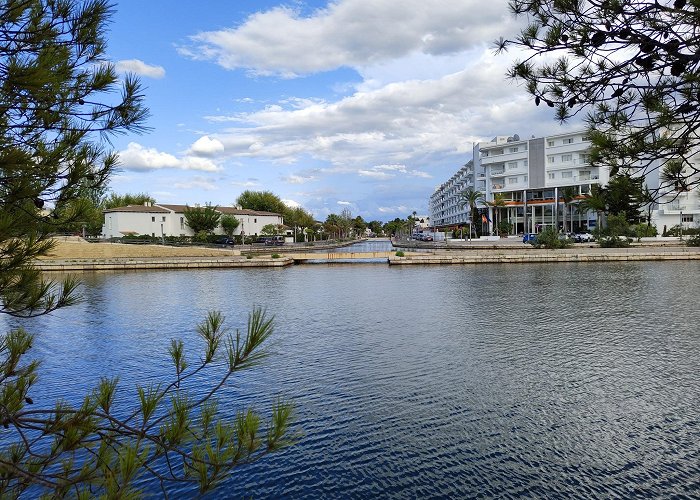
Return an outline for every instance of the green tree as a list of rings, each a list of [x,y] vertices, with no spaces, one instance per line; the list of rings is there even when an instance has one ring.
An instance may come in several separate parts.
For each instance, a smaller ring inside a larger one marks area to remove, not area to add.
[[[237,464],[247,463],[285,444],[290,410],[286,404],[274,406],[267,436],[260,435],[260,417],[248,411],[226,422],[217,415],[214,398],[217,389],[237,372],[260,361],[265,353],[261,346],[272,333],[272,322],[258,309],[251,314],[247,334],[231,336],[223,329],[223,316],[212,312],[197,330],[206,345],[201,358],[188,367],[182,342],[173,341],[170,352],[174,364],[173,383],[140,387],[134,400],[116,396],[117,379],[105,379],[84,399],[71,394],[70,400],[84,401],[76,406],[63,402],[33,401],[32,388],[40,374],[38,362],[26,360],[35,338],[20,326],[0,338],[0,421],[4,427],[0,449],[0,493],[9,499],[23,496],[132,498],[138,494],[133,482],[149,477],[166,492],[170,485],[193,482],[204,492],[217,485]],[[95,205],[92,193],[101,193],[117,163],[116,155],[105,149],[104,139],[119,133],[142,130],[147,113],[137,78],[129,76],[120,81],[105,55],[104,34],[113,9],[107,1],[45,0],[8,0],[0,8],[0,297],[0,312],[20,319],[45,314],[77,302],[75,279],[58,282],[47,280],[31,265],[35,257],[47,254],[53,245],[49,234],[59,225],[82,221],[86,210],[77,200],[88,199]],[[187,394],[195,375],[213,367],[220,377],[199,400]],[[169,471],[164,475],[157,472],[161,464]],[[50,216],[40,210],[51,207]]]
[[[130,205],[144,205],[148,203],[155,204],[156,200],[150,195],[146,193],[140,193],[130,194],[132,193],[120,194],[110,192],[108,196],[104,197],[99,203],[102,209],[108,209],[127,206]]]
[[[483,193],[470,187],[459,193],[458,198],[458,205],[460,208],[469,207],[470,218],[471,218],[470,232],[480,226],[479,221],[478,204],[483,203],[485,198]]]
[[[284,204],[278,196],[269,191],[256,191],[246,190],[238,196],[235,203],[245,209],[270,212],[285,215],[289,208]]]
[[[356,236],[364,236],[367,228],[367,224],[362,217],[358,215],[352,221],[352,228]]]
[[[632,224],[638,223],[642,216],[641,210],[642,200],[643,179],[639,177],[635,178],[626,173],[620,173],[616,176],[611,178],[605,190],[606,204],[606,213],[615,215],[622,214],[626,214],[627,221]]]
[[[585,214],[588,210],[596,213],[596,227],[599,231],[601,228],[601,215],[605,212],[607,207],[606,202],[606,196],[605,189],[598,185],[596,184],[591,186],[591,192],[580,201],[577,208]]]
[[[567,217],[570,221],[570,231],[573,232],[573,218],[571,215],[571,205],[578,195],[577,187],[569,186],[565,186],[561,191],[561,197],[564,203],[563,220],[562,226],[566,232]]]
[[[229,238],[233,237],[233,234],[240,224],[240,221],[232,215],[225,214],[227,215],[222,215],[220,219],[220,223],[225,233]]]
[[[373,233],[377,235],[381,235],[383,232],[383,226],[381,222],[382,221],[375,220],[371,221],[367,224],[367,225],[372,232]]]
[[[527,25],[514,40],[498,40],[498,51],[514,46],[525,49],[526,57],[514,63],[508,73],[509,77],[523,82],[537,105],[543,103],[555,109],[556,117],[563,122],[585,110],[592,143],[591,162],[593,166],[610,166],[613,178],[618,171],[633,170],[642,175],[669,162],[680,162],[685,168],[684,179],[689,185],[700,182],[697,163],[690,161],[700,145],[700,136],[696,133],[700,116],[697,96],[700,89],[700,67],[698,60],[700,45],[697,28],[700,23],[700,3],[683,0],[650,2],[615,0],[597,2],[513,0],[509,5],[515,16],[527,17]]]
[[[313,216],[302,207],[297,207],[293,208],[288,208],[284,217],[284,223],[294,229],[295,241],[297,232],[298,231],[305,235],[305,229],[314,225],[315,223]]]
[[[511,228],[511,224],[500,224],[500,212],[501,208],[505,207],[507,198],[504,193],[496,193],[494,196],[492,201],[484,202],[486,205],[494,208],[493,212],[494,218],[493,224],[498,234],[508,234]],[[506,231],[502,231],[501,228],[507,228]]]
[[[187,226],[191,228],[195,234],[202,232],[210,234],[218,227],[222,214],[218,212],[217,207],[207,203],[204,207],[200,206],[192,207],[187,206],[184,211],[184,215]]]
[[[261,229],[261,234],[267,236],[273,236],[278,234],[278,232],[279,226],[275,224],[265,224]]]

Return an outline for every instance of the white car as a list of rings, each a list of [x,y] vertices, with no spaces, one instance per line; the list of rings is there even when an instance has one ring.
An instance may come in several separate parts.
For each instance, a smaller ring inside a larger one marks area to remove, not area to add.
[[[591,242],[595,239],[594,238],[590,233],[586,232],[579,232],[581,233],[576,233],[574,236],[574,241],[578,243],[582,243]]]

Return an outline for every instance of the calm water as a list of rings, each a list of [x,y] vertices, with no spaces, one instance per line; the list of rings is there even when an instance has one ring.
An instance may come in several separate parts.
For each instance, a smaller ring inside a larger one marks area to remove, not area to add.
[[[122,389],[132,395],[134,383],[160,379],[171,374],[166,352],[170,338],[183,337],[194,357],[198,343],[192,330],[208,309],[222,309],[230,327],[244,327],[248,311],[261,304],[277,318],[272,357],[261,367],[246,373],[222,393],[224,410],[231,411],[249,404],[264,410],[279,394],[293,399],[302,436],[298,444],[255,465],[240,469],[215,497],[402,497],[676,498],[700,496],[700,307],[699,263],[612,263],[608,264],[504,265],[391,268],[378,264],[301,266],[285,269],[211,270],[85,275],[84,304],[32,321],[26,326],[39,334],[33,353],[43,359],[41,382],[34,393],[37,404],[91,388],[101,375],[120,374]]]

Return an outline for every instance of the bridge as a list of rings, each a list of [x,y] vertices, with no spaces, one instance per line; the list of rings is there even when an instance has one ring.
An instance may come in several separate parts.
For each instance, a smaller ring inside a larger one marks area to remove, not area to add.
[[[311,260],[334,261],[376,260],[381,259],[388,261],[390,256],[396,252],[390,251],[376,251],[374,252],[323,252],[285,253],[285,257],[291,258],[296,262],[302,262]]]

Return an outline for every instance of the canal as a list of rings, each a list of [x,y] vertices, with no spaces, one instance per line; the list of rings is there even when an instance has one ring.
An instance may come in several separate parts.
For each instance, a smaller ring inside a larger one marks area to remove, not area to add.
[[[70,399],[89,391],[102,376],[119,374],[123,393],[133,397],[135,384],[173,379],[167,353],[170,338],[183,338],[193,360],[200,344],[193,330],[208,310],[222,310],[230,327],[244,329],[248,311],[259,305],[275,316],[276,331],[266,363],[243,374],[221,393],[220,410],[231,414],[248,404],[264,411],[279,395],[294,400],[297,427],[302,433],[296,445],[240,470],[213,496],[217,498],[261,497],[486,497],[511,498],[692,497],[700,492],[700,323],[698,262],[638,263],[449,266],[401,268],[363,264],[339,264],[285,268],[84,274],[83,303],[48,316],[20,323],[38,336],[31,354],[41,359],[40,380],[33,392],[35,403],[51,407],[57,398]],[[180,490],[178,496],[193,496],[192,490]],[[5,328],[19,324],[4,318]]]

